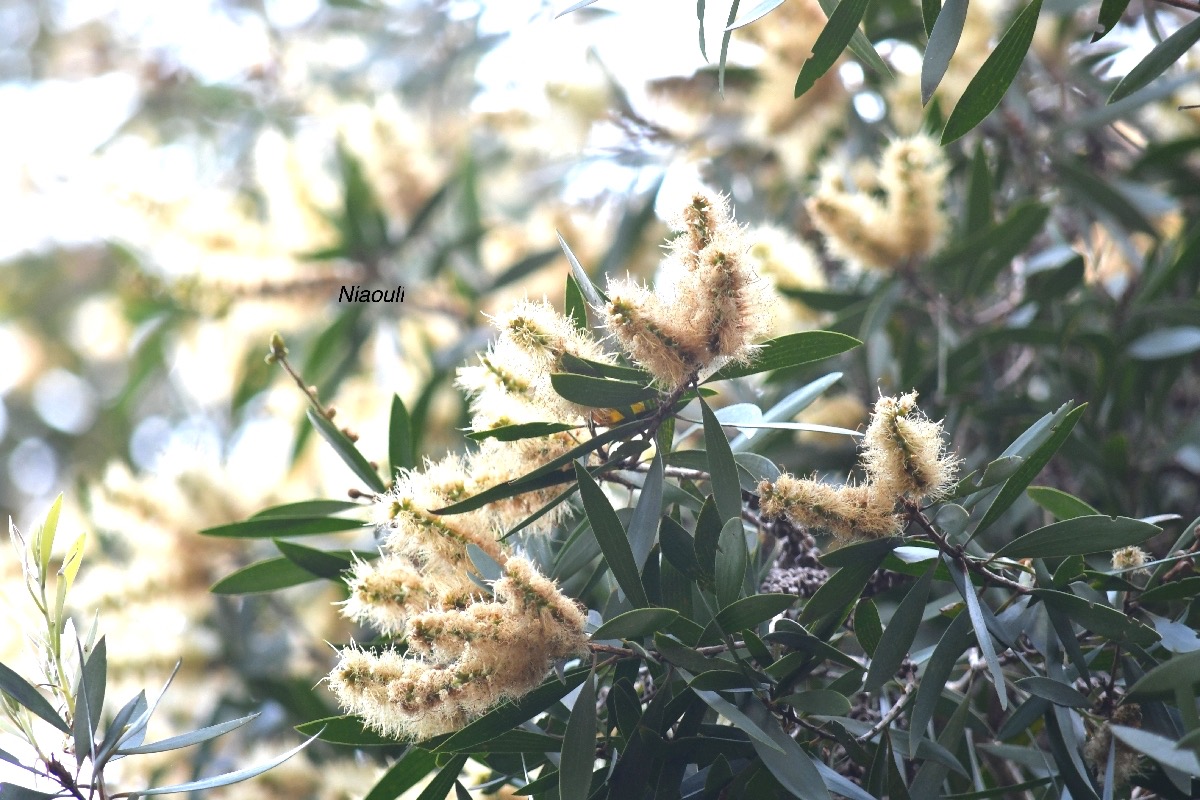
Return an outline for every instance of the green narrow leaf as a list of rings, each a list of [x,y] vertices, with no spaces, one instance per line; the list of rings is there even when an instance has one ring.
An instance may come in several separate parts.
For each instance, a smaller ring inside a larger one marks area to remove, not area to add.
[[[438,744],[436,749],[440,751],[454,751],[469,750],[513,729],[546,709],[580,685],[590,673],[590,666],[568,670],[561,680],[556,676],[549,679],[536,689],[516,701],[506,701]]]
[[[1006,710],[1008,706],[1007,689],[1003,673],[996,654],[994,644],[972,583],[965,569],[956,564],[947,563],[950,569],[959,571],[962,583],[959,587],[966,603],[971,622],[975,632],[977,643],[992,676],[1001,708]]]
[[[400,740],[384,736],[366,727],[361,719],[352,715],[342,715],[317,719],[295,726],[296,730],[305,735],[316,736],[322,741],[359,747],[394,746],[401,743]],[[410,748],[407,752],[411,754],[415,748]],[[426,773],[422,772],[418,779]]]
[[[399,469],[412,469],[416,467],[416,462],[410,415],[400,396],[394,394],[390,412],[389,435],[389,461],[393,478]]]
[[[1117,739],[1137,751],[1165,766],[1185,773],[1195,778],[1200,778],[1200,759],[1194,750],[1184,747],[1178,747],[1176,742],[1163,736],[1136,728],[1117,725],[1112,725],[1112,732]]]
[[[1016,75],[1031,44],[1043,0],[1035,0],[1020,12],[969,84],[950,116],[943,132],[941,143],[945,145],[960,138],[981,122],[997,107]]]
[[[749,565],[749,557],[741,517],[727,520],[722,528],[719,540],[720,555],[716,560],[714,571],[716,593],[719,607],[724,608],[734,603],[740,598],[746,571]]]
[[[349,530],[366,526],[362,520],[323,516],[313,517],[254,517],[244,521],[200,530],[201,535],[236,538],[267,538],[321,534]]]
[[[864,33],[856,29],[851,37],[849,46],[854,55],[865,65],[881,77],[891,78],[892,74],[887,64],[880,56]],[[836,0],[817,0],[828,18],[835,9]]]
[[[737,16],[740,0],[734,0],[731,4],[728,17],[726,23],[727,26],[723,33],[718,68],[718,86],[719,94],[724,98],[724,91],[726,64],[729,46],[732,35],[732,29],[729,27]]]
[[[502,442],[509,442],[533,438],[538,438],[565,431],[578,429],[582,426],[566,423],[532,422],[520,424],[501,426],[481,431],[474,431],[466,434],[467,438],[477,442],[492,438]]]
[[[575,469],[585,512],[604,557],[619,586],[635,606],[646,607],[650,605],[641,582],[626,533],[607,498],[591,476],[580,462],[576,462]]]
[[[757,723],[736,706],[723,698],[716,692],[697,689],[691,690],[711,707],[743,731],[754,741],[760,743],[772,751],[783,753],[783,748],[781,744],[774,741],[773,737]],[[678,669],[679,674],[689,683],[694,680],[694,676],[684,669]],[[756,697],[753,702],[762,704]]]
[[[1115,550],[1127,546],[1140,544],[1160,532],[1160,528],[1149,523],[1125,517],[1109,517],[1104,515],[1075,518],[1054,523],[1021,536],[1002,547],[992,558],[1053,558]]]
[[[1007,510],[1045,466],[1070,435],[1079,418],[1087,407],[1087,403],[1083,403],[1066,414],[1050,436],[1032,453],[1004,483],[968,540],[972,539],[998,519],[1003,512]]]
[[[1196,18],[1176,31],[1166,39],[1158,44],[1146,57],[1123,77],[1114,89],[1107,102],[1111,104],[1126,97],[1147,85],[1179,60],[1200,38],[1200,18]]]
[[[0,782],[0,796],[5,800],[55,800],[64,796],[61,792],[57,793],[47,793],[34,790],[15,784],[4,782]]]
[[[644,481],[639,498],[630,521],[628,535],[635,565],[640,570],[645,566],[646,561],[658,538],[663,505],[664,466],[661,452],[657,452],[652,461]]]
[[[775,338],[763,343],[759,348],[753,361],[747,364],[731,364],[724,367],[705,380],[704,383],[746,376],[768,371],[794,367],[831,357],[860,346],[862,342],[848,335],[829,331],[805,331]]]
[[[798,98],[808,91],[829,69],[846,48],[862,20],[870,0],[840,0],[828,20],[813,46],[811,56],[805,62],[798,77],[794,90],[794,97]]]
[[[376,493],[386,493],[386,486],[375,470],[350,440],[330,421],[310,407],[306,412],[307,417],[322,438],[331,445],[348,467]]]
[[[873,693],[878,692],[886,681],[892,679],[912,644],[920,624],[937,564],[935,560],[920,579],[913,585],[897,608],[883,633],[871,662],[863,690]]]
[[[592,635],[593,640],[618,639],[635,639],[662,630],[680,615],[676,610],[665,608],[641,608],[622,613],[603,623]]]
[[[695,556],[701,569],[708,575],[714,574],[718,547],[722,529],[722,525],[713,495],[709,495],[705,500],[698,516],[694,544]]]
[[[559,772],[559,798],[586,798],[589,794],[595,757],[597,716],[595,687],[593,675],[589,674],[585,680],[572,708],[563,739]]]
[[[580,290],[587,301],[594,308],[602,308],[607,302],[607,297],[594,285],[581,265],[561,235],[555,231],[560,245],[568,259],[571,269],[571,273],[574,277]]]
[[[1088,698],[1072,687],[1062,682],[1043,676],[1030,676],[1016,681],[1015,685],[1033,695],[1049,700],[1055,704],[1069,707],[1086,708],[1091,706],[1091,702]]]
[[[259,711],[246,716],[225,722],[212,725],[180,735],[161,740],[152,744],[126,748],[119,748],[116,753],[123,755],[143,754],[163,752],[179,749],[210,740],[236,729],[251,721],[259,716]]]
[[[178,793],[196,792],[240,782],[257,776],[283,763],[309,745],[316,737],[314,736],[292,749],[269,761],[264,764],[200,780],[180,784],[136,790],[135,795],[144,796]]]
[[[418,796],[417,800],[447,800],[448,795],[459,776],[469,757],[466,753],[453,756],[426,786]]]
[[[1159,236],[1154,224],[1130,197],[1122,190],[1090,168],[1073,159],[1059,159],[1055,166],[1061,177],[1063,186],[1078,200],[1110,215],[1122,225],[1131,230],[1143,232],[1155,237]]]
[[[587,305],[579,284],[572,273],[568,273],[566,277],[564,304],[565,315],[570,319],[576,329],[582,332],[586,332],[588,327]]]
[[[1053,487],[1037,486],[1030,486],[1025,493],[1036,503],[1056,518],[1063,521],[1085,516],[1099,515],[1099,511],[1087,503],[1067,493]]]
[[[940,0],[921,0],[921,7],[923,27],[927,36],[931,35],[941,8]]]
[[[806,603],[798,620],[803,625],[841,613],[862,594],[863,589],[875,571],[894,545],[886,540],[876,540],[840,549],[839,554],[854,547],[855,557],[835,572]]]
[[[107,663],[106,640],[101,636],[84,662],[82,646],[78,646],[80,662],[84,664],[79,680],[76,696],[75,716],[73,720],[73,734],[77,764],[81,765],[85,759],[94,754],[94,736],[103,712],[103,705],[107,683]]]
[[[286,517],[306,519],[329,516],[348,510],[362,508],[359,504],[350,501],[322,500],[318,499],[291,503],[266,508],[251,515],[250,519],[257,519],[275,517]]]
[[[910,737],[909,758],[913,757],[929,722],[932,718],[939,698],[952,673],[954,666],[970,645],[970,615],[960,613],[943,633],[926,665],[919,684],[910,721],[910,731],[914,732]]]
[[[967,13],[969,0],[945,0],[931,32],[923,59],[920,83],[921,83],[922,105],[928,104],[943,77],[960,40]]]
[[[233,595],[269,592],[301,584],[320,579],[320,577],[301,567],[289,559],[281,556],[254,563],[242,568],[219,580],[209,590],[216,594]]]
[[[38,691],[23,678],[4,664],[0,663],[0,689],[19,704],[63,732],[70,734],[71,729],[50,704]]]
[[[700,399],[709,468],[712,482],[713,494],[720,520],[723,524],[733,519],[741,520],[742,500],[740,481],[730,445],[722,427],[713,412],[704,401]]]
[[[775,779],[789,792],[802,800],[830,800],[830,794],[821,775],[808,755],[793,738],[783,731],[778,722],[757,697],[749,696],[741,704],[741,709],[768,737],[770,746],[757,737],[752,738],[751,743],[759,757]]]
[[[736,631],[746,629],[751,629],[791,608],[799,598],[788,594],[757,594],[736,601],[724,607],[715,617],[716,624],[726,631]]]
[[[353,554],[331,552],[309,547],[278,539],[273,539],[274,544],[283,556],[305,570],[321,578],[332,580],[338,580],[344,572],[352,567],[355,559]]]
[[[873,601],[867,598],[863,598],[858,602],[854,615],[854,631],[860,644],[867,655],[873,658],[881,637],[883,630],[878,610]]]
[[[1098,29],[1093,35],[1091,43],[1098,41],[1110,32],[1120,20],[1129,4],[1130,0],[1102,0],[1098,18]]]
[[[636,383],[568,373],[552,373],[550,377],[553,388],[558,394],[569,401],[592,408],[622,408],[646,401],[657,396],[658,392],[652,387]]]
[[[844,716],[850,712],[851,705],[848,699],[840,693],[832,690],[821,689],[805,691],[780,698],[777,702],[791,706],[796,710],[803,713],[826,716]]]
[[[706,4],[706,0],[697,0],[696,7],[696,14],[698,22],[699,36],[699,46],[702,57],[707,64],[708,58],[706,51],[705,32],[705,25],[704,20]]]

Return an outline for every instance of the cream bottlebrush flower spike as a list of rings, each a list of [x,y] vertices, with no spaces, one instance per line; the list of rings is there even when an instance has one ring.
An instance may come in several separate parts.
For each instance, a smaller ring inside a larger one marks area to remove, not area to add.
[[[770,283],[755,274],[740,227],[733,220],[725,198],[698,192],[670,224],[680,235],[673,241],[654,292],[630,280],[610,279],[608,287],[609,303],[600,310],[606,326],[624,350],[667,390],[680,389],[693,375],[705,373],[727,362],[746,362],[754,356],[753,342],[769,332],[773,299]]]
[[[826,530],[839,539],[878,538],[900,533],[902,520],[895,512],[896,503],[905,497],[915,501],[939,497],[950,487],[957,469],[958,460],[946,452],[942,439],[941,423],[929,421],[916,407],[916,392],[896,397],[881,397],[876,405],[863,440],[863,449],[859,459],[868,478],[862,485],[834,486],[811,479],[799,479],[787,473],[772,481],[762,481],[759,486],[763,515],[769,518],[786,517],[797,525]]]
[[[941,204],[948,167],[937,143],[928,135],[920,134],[892,141],[883,152],[876,181],[884,193],[883,201],[862,191],[850,193],[840,177],[827,170],[817,191],[806,205],[817,228],[825,235],[827,249],[835,258],[877,269],[890,269],[909,260],[926,255],[938,245],[948,225]]]
[[[391,649],[377,654],[353,648],[343,650],[339,663],[330,675],[330,686],[343,708],[362,717],[369,726],[388,736],[422,739],[455,730],[504,699],[519,697],[539,685],[553,661],[586,652],[585,615],[524,558],[509,558],[504,576],[494,584],[494,600],[474,603],[466,608],[428,612],[410,619],[409,643],[411,655],[403,656]]]

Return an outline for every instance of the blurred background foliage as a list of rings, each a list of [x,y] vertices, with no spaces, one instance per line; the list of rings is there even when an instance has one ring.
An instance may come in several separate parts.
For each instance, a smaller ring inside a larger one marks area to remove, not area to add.
[[[926,33],[914,3],[882,0],[869,7],[864,29],[892,74],[884,75],[847,54],[798,101],[792,86],[825,20],[816,0],[792,0],[730,36],[722,97],[717,68],[729,7],[708,2],[698,43],[696,3],[660,2],[654,10],[601,3],[556,20],[548,2],[289,0],[169,3],[3,0],[0,4],[0,101],[6,107],[0,185],[0,510],[20,521],[36,518],[60,488],[78,487],[77,524],[97,533],[91,545],[116,571],[93,577],[94,602],[113,628],[128,619],[130,674],[160,673],[182,654],[197,683],[178,714],[212,716],[269,703],[258,737],[324,714],[310,688],[330,657],[312,643],[349,636],[326,595],[217,602],[206,587],[255,554],[193,535],[273,502],[344,495],[354,476],[318,450],[301,421],[305,398],[263,358],[268,334],[282,331],[303,376],[355,431],[366,456],[386,462],[388,402],[395,391],[412,411],[421,455],[463,448],[464,403],[451,386],[454,370],[489,339],[486,315],[524,295],[560,301],[565,262],[554,234],[559,230],[591,273],[653,275],[665,229],[661,219],[699,180],[731,196],[740,222],[754,226],[762,269],[791,300],[777,333],[818,326],[859,337],[866,345],[838,360],[843,379],[804,419],[855,428],[878,393],[917,389],[971,468],[985,463],[1035,420],[1070,399],[1090,404],[1063,453],[1040,478],[1114,515],[1200,514],[1200,298],[1200,115],[1195,48],[1146,88],[1106,106],[1112,87],[1151,47],[1194,15],[1150,0],[1134,0],[1110,35],[1092,44],[1096,4],[1064,0],[1045,3],[1029,55],[996,113],[944,151],[951,169],[942,189],[950,230],[935,252],[880,270],[833,257],[805,201],[831,174],[864,197],[878,197],[877,159],[889,139],[940,126],[1017,8],[1002,0],[971,3],[959,47],[931,104],[922,108],[919,76]],[[806,433],[777,437],[764,454],[795,472],[852,470],[854,448]],[[726,399],[767,404],[831,367],[822,363]],[[338,303],[340,288],[404,286],[403,305]],[[165,633],[152,648],[133,644],[147,628]],[[190,770],[235,754],[202,752]],[[304,796],[280,777],[280,797]],[[1042,514],[1024,501],[1010,515]],[[344,545],[370,547],[366,532]],[[321,797],[341,797],[328,780]]]

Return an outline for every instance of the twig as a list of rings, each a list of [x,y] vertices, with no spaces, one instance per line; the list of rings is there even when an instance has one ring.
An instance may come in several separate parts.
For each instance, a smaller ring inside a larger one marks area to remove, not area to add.
[[[903,693],[893,706],[874,726],[861,736],[854,738],[857,743],[866,743],[883,730],[900,715],[900,713],[914,694],[916,682],[911,682],[906,685]]]
[[[951,545],[942,534],[937,531],[929,520],[914,502],[903,500],[907,518],[916,524],[923,530],[942,552],[970,571],[978,575],[986,582],[1009,589],[1020,594],[1030,594],[1030,588],[992,571],[965,555],[961,548]]]
[[[1156,0],[1166,5],[1185,10],[1191,11],[1196,13],[1200,13],[1200,3],[1192,2],[1192,0]]]
[[[336,413],[334,409],[325,407],[320,400],[315,386],[308,385],[290,363],[287,358],[288,350],[282,336],[277,333],[273,333],[270,340],[270,351],[266,359],[269,364],[279,363],[306,396],[317,411],[327,419],[332,419]]]

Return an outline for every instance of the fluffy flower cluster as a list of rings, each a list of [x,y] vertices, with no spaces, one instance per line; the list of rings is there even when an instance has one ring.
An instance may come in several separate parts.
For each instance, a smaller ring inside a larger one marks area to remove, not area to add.
[[[773,302],[772,284],[755,274],[741,228],[733,220],[725,198],[698,192],[670,224],[680,234],[672,241],[668,258],[654,290],[627,279],[611,279],[608,286],[609,301],[603,310],[605,324],[622,348],[667,390],[682,388],[694,376],[714,369],[725,363],[748,361],[754,355],[753,341],[769,332]]]
[[[388,635],[407,634],[408,652],[346,649],[329,682],[342,705],[388,735],[424,738],[455,729],[497,702],[529,691],[541,681],[552,661],[578,654],[586,642],[583,614],[527,561],[511,554],[498,537],[552,499],[555,489],[526,493],[463,514],[439,515],[433,511],[520,476],[569,450],[577,442],[570,432],[510,442],[489,439],[469,456],[452,455],[398,475],[395,486],[374,505],[375,521],[382,533],[380,559],[355,564],[343,613]],[[583,424],[588,410],[565,401],[553,391],[548,375],[561,369],[564,355],[604,362],[612,361],[595,342],[545,302],[524,301],[492,321],[501,334],[477,365],[460,368],[457,383],[471,396],[472,429],[481,430],[535,421]],[[489,593],[469,577],[471,544],[502,566],[503,574]],[[543,527],[554,521],[553,513],[538,521]]]
[[[941,203],[948,166],[936,142],[926,134],[894,140],[883,152],[878,169],[858,170],[857,191],[850,191],[840,173],[826,171],[816,193],[809,199],[807,207],[817,228],[824,234],[830,254],[847,262],[878,269],[890,269],[908,260],[926,255],[938,245],[948,225]]]
[[[493,585],[494,599],[475,602],[459,609],[433,610],[412,616],[408,621],[409,654],[403,655],[390,649],[377,654],[353,648],[343,650],[329,681],[340,703],[385,735],[420,739],[457,729],[499,701],[524,694],[542,681],[550,661],[580,652],[586,643],[583,613],[524,558],[508,558],[504,576]]]
[[[902,519],[894,512],[897,502],[904,497],[916,501],[941,496],[953,482],[958,461],[947,452],[941,437],[941,423],[928,420],[916,406],[916,396],[914,392],[897,397],[881,397],[876,405],[863,439],[860,461],[867,478],[862,484],[836,486],[813,479],[801,479],[785,473],[773,482],[763,481],[759,487],[762,511],[766,517],[786,517],[797,525],[826,530],[839,539],[878,538],[899,533]]]

